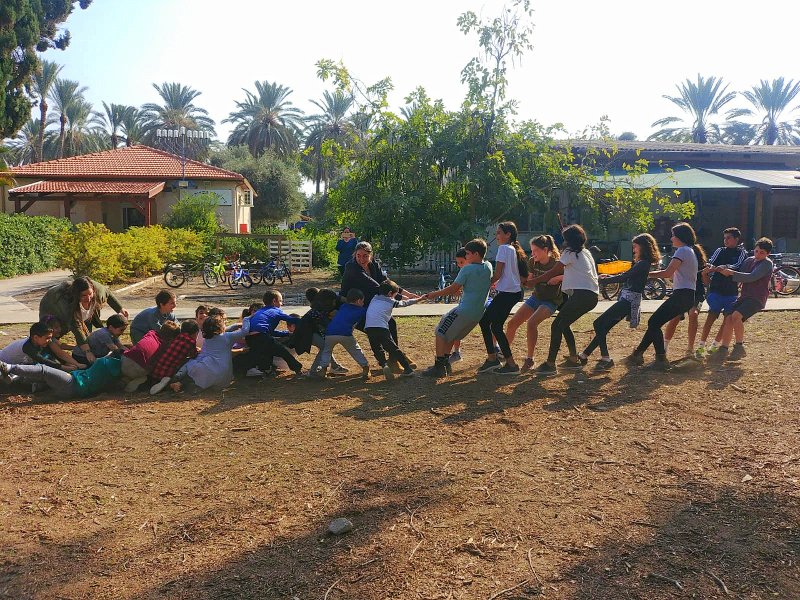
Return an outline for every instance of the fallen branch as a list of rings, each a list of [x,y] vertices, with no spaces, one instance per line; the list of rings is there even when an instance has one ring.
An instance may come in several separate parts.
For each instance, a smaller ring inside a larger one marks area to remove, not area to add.
[[[327,600],[329,596],[330,593],[334,588],[343,578],[344,577],[341,577],[335,581],[331,585],[327,590],[323,598],[323,600]]]
[[[408,561],[410,562],[413,558],[416,552],[421,545],[424,539],[420,539],[418,543],[414,548],[409,556]]]
[[[723,580],[722,580],[712,572],[708,570],[703,571],[714,580],[722,590],[726,596],[730,594],[728,589],[726,585]]]
[[[683,586],[679,581],[663,575],[652,572],[648,574],[648,577],[656,579],[673,584],[676,587],[681,591],[685,590]]]
[[[529,580],[526,579],[517,584],[513,586],[500,591],[491,596],[490,596],[488,600],[493,600],[498,598],[504,594],[514,590],[528,583]]]
[[[527,552],[527,558],[529,567],[532,574],[535,578],[540,586],[542,585],[542,580],[538,575],[533,567],[532,563],[531,554],[533,547],[531,547]]]

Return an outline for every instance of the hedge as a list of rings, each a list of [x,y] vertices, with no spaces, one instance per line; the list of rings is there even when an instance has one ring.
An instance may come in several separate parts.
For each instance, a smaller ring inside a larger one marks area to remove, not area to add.
[[[72,228],[68,219],[45,216],[34,217],[21,214],[12,214],[0,213],[0,278],[52,270],[58,266],[60,235]]]

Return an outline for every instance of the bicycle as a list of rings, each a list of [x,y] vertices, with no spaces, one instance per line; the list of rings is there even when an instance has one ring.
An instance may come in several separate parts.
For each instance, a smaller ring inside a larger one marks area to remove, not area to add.
[[[228,281],[232,263],[239,258],[237,254],[232,256],[220,258],[216,264],[205,264],[202,274],[202,279],[207,287],[213,288],[221,283],[226,284]]]
[[[247,270],[240,262],[236,261],[232,263],[232,269],[229,275],[228,282],[230,288],[234,289],[239,285],[246,289],[250,288],[254,282]]]
[[[448,272],[447,274],[445,265],[439,265],[439,276],[436,290],[439,291],[449,287],[453,282],[453,278]],[[440,296],[433,299],[435,303],[452,303],[454,296],[450,295]]]
[[[797,268],[782,265],[782,254],[774,254],[770,256],[774,263],[772,272],[769,283],[769,291],[776,299],[779,295],[786,296],[794,294],[800,289],[800,272]]]
[[[291,255],[289,254],[282,256],[272,256],[267,264],[262,264],[257,270],[250,270],[249,274],[255,284],[263,282],[268,286],[274,285],[276,278],[281,280],[281,283],[284,283],[284,278],[288,279],[288,283],[293,284],[290,269],[286,264],[285,258]]]
[[[182,263],[169,263],[164,267],[163,278],[166,285],[172,288],[178,288],[188,281],[199,275],[208,265],[206,263],[189,265]]]

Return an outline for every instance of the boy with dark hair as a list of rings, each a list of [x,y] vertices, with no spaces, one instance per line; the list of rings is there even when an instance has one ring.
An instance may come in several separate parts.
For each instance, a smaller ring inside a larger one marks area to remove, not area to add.
[[[709,292],[706,299],[708,306],[708,312],[696,353],[697,358],[702,358],[707,353],[714,353],[719,345],[716,339],[708,349],[706,344],[712,327],[718,316],[731,307],[738,297],[738,283],[731,278],[711,268],[705,271],[709,277]],[[734,271],[739,269],[747,257],[747,253],[741,244],[741,231],[733,226],[723,230],[723,246],[716,249],[706,263],[711,267],[726,266]]]
[[[187,361],[197,356],[198,352],[195,340],[201,329],[195,320],[186,320],[181,324],[180,333],[157,359],[150,375],[152,381],[156,382],[150,389],[150,395],[157,394],[169,384],[170,380]]]
[[[159,330],[164,323],[168,321],[177,321],[173,312],[176,306],[176,296],[172,291],[166,290],[162,290],[155,297],[156,306],[145,309],[135,316],[131,324],[130,331],[130,336],[133,344],[137,344],[148,331]]]
[[[288,337],[290,332],[277,330],[277,325],[282,321],[294,324],[298,323],[301,319],[292,317],[280,309],[283,303],[282,294],[276,290],[268,289],[263,296],[263,301],[265,306],[249,317],[249,335],[245,338],[250,349],[243,359],[243,366],[246,371],[257,366],[264,374],[271,368],[274,356],[278,356],[284,359],[292,371],[299,376],[302,372],[302,365],[288,350],[285,346],[277,341],[275,337]]]
[[[398,301],[394,298],[399,292],[399,286],[391,280],[385,280],[379,284],[378,292],[373,298],[367,310],[364,330],[368,337],[371,349],[387,380],[394,379],[394,374],[387,360],[386,354],[388,353],[390,359],[398,362],[403,368],[402,376],[413,376],[413,369],[409,360],[399,348],[391,336],[389,328],[389,321],[392,317],[393,308],[409,306],[418,302],[423,298]]]
[[[743,358],[746,354],[743,344],[744,336],[744,322],[765,308],[769,292],[769,284],[774,266],[769,257],[773,245],[770,239],[763,237],[756,242],[754,256],[746,259],[741,267],[741,271],[736,271],[726,266],[713,267],[713,271],[732,278],[734,282],[741,283],[741,290],[735,302],[723,312],[724,318],[721,334],[721,344],[719,350],[708,359],[720,363],[727,359],[736,360]],[[734,335],[736,343],[729,356],[727,351]]]
[[[105,327],[93,331],[87,339],[90,350],[95,357],[101,357],[111,353],[120,354],[126,350],[125,346],[121,342],[119,338],[124,332],[128,325],[127,319],[122,314],[114,314],[107,319]],[[78,346],[73,349],[72,356],[76,361],[83,363],[88,363],[85,351]]]
[[[459,304],[442,317],[436,329],[436,337],[435,341],[436,355],[435,364],[423,372],[423,376],[444,377],[451,373],[452,368],[449,361],[449,356],[455,341],[463,339],[479,322],[483,314],[491,283],[492,266],[484,260],[487,249],[487,243],[481,239],[473,239],[464,246],[466,263],[457,276],[454,283],[444,289],[430,292],[424,296],[426,299],[462,293]]]
[[[327,327],[325,333],[325,342],[319,362],[319,370],[311,374],[323,378],[325,378],[331,361],[332,351],[336,346],[341,344],[362,368],[362,380],[368,380],[370,376],[369,364],[353,334],[353,327],[365,318],[367,310],[364,306],[364,294],[360,289],[352,288],[346,294],[346,303],[339,308]]]
[[[53,336],[53,328],[41,321],[30,326],[28,338],[22,346],[22,351],[29,359],[34,364],[42,364],[52,368],[68,371],[74,370],[72,367],[66,367],[61,364],[53,353],[48,349]]]

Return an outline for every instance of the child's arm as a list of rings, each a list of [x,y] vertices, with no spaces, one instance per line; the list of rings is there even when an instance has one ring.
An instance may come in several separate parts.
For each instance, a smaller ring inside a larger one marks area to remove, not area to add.
[[[411,298],[404,300],[394,302],[394,308],[411,306],[425,299],[424,295],[419,297]]]
[[[71,369],[64,369],[67,370],[85,368],[86,365],[81,364],[74,360],[72,356],[63,349],[58,341],[54,339],[50,343],[48,347],[50,349],[60,362],[56,368],[62,368],[62,362],[65,367],[71,367]]]
[[[441,290],[437,290],[429,292],[421,297],[426,299],[430,299],[442,296],[452,295],[456,295],[460,293],[464,286],[459,283],[455,282]]]

